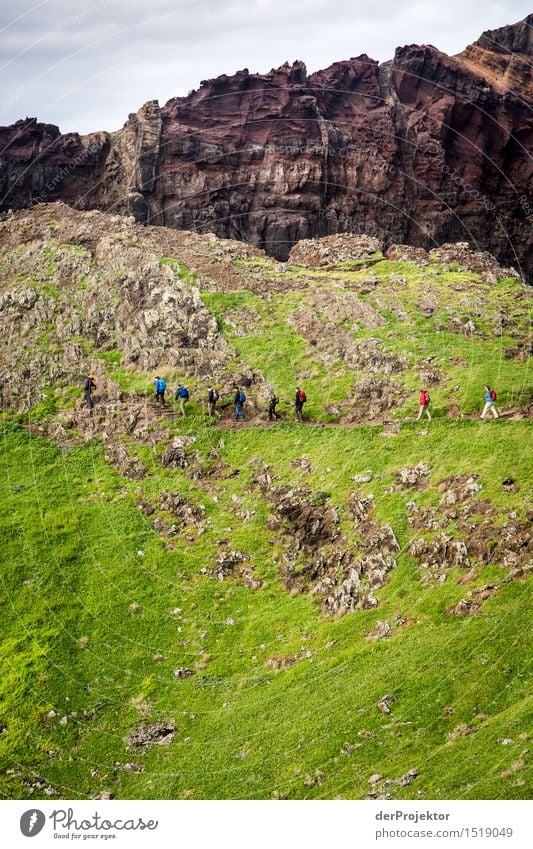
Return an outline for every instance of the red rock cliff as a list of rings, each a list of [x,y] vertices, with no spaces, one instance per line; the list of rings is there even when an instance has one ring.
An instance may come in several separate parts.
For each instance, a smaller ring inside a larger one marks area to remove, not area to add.
[[[532,15],[521,23],[486,33],[462,53],[452,58],[427,45],[398,48],[393,60],[380,65],[365,55],[339,62],[310,76],[300,61],[259,75],[245,70],[202,83],[199,89],[160,108],[156,100],[146,104],[116,133],[60,134],[58,128],[29,119],[0,130],[0,207],[19,208],[44,200],[62,200],[82,208],[97,208],[135,214],[136,220],[202,231],[253,242],[283,260],[297,240],[340,232],[364,232],[382,239],[427,247],[447,241],[467,240],[530,275],[533,271],[531,224],[533,220],[533,148],[531,56]]]

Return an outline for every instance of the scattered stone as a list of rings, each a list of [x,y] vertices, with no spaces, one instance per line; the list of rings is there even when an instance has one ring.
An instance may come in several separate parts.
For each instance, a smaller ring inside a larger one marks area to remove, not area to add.
[[[313,775],[308,774],[304,779],[304,783],[307,787],[311,787],[322,784],[323,771],[316,769]]]
[[[368,471],[353,476],[352,479],[355,483],[362,484],[372,481],[373,477],[373,472],[370,468]]]
[[[396,261],[411,262],[422,267],[429,264],[429,257],[427,252],[423,248],[400,244],[392,244],[386,252],[386,257],[391,260]]]
[[[228,549],[226,550],[222,550],[217,557],[213,570],[213,574],[219,581],[223,581],[227,576],[234,574],[236,567],[244,562],[249,561],[249,555],[239,550],[234,550]]]
[[[398,783],[401,787],[410,785],[418,776],[419,774],[418,769],[414,768],[410,770],[403,776],[398,780]]]
[[[470,601],[467,599],[463,598],[451,607],[448,608],[447,613],[451,613],[455,616],[475,616],[481,609],[481,605],[474,601]]]
[[[438,489],[442,493],[441,506],[449,506],[466,501],[481,491],[482,486],[477,480],[477,475],[469,476],[455,476],[439,482]]]
[[[390,625],[389,622],[385,621],[377,620],[374,627],[373,631],[369,632],[367,636],[367,640],[375,641],[386,638],[392,636],[393,630]]]
[[[294,470],[299,471],[306,474],[311,474],[314,470],[311,464],[309,457],[304,455],[291,462],[291,468]]]
[[[500,266],[495,258],[487,252],[472,250],[467,242],[445,243],[431,251],[429,259],[447,266],[457,266],[460,270],[473,272],[480,275],[481,279],[486,283],[493,284],[502,279],[511,275],[515,277],[516,273],[513,269],[505,269]]]
[[[445,570],[451,567],[468,568],[470,564],[467,545],[461,540],[455,539],[446,534],[442,533],[431,540],[426,540],[422,538],[416,538],[409,543],[407,550],[408,554],[418,559],[424,569],[428,570],[428,577],[443,580],[445,576]]]
[[[276,671],[288,668],[290,667],[300,660],[302,656],[299,652],[295,654],[287,656],[273,656],[267,659],[265,665],[267,668]]]
[[[164,451],[160,458],[161,462],[166,466],[170,468],[185,468],[189,465],[190,459],[187,452],[189,446],[196,441],[194,436],[179,436],[173,438],[172,442]]]
[[[184,680],[191,677],[195,673],[190,669],[185,667],[181,667],[174,670],[174,676],[180,680]]]
[[[131,749],[137,749],[144,750],[154,745],[162,745],[166,746],[171,744],[175,736],[175,726],[173,722],[159,721],[151,724],[138,726],[125,740],[126,746]]]
[[[463,736],[467,736],[473,733],[475,733],[476,729],[464,723],[459,723],[447,736],[447,743],[451,743]]]
[[[376,238],[364,235],[358,235],[346,233],[333,235],[317,239],[300,240],[291,249],[288,260],[289,265],[298,265],[310,268],[314,268],[362,258],[370,258],[376,253],[382,251],[382,243]]]
[[[122,763],[120,762],[115,762],[115,769],[121,772],[132,773],[139,773],[144,771],[144,767],[141,766],[133,762]]]
[[[417,486],[419,488],[425,484],[425,480],[430,475],[431,469],[430,465],[426,462],[419,462],[418,464],[397,470],[396,475],[398,482],[405,487]]]
[[[148,473],[144,465],[136,457],[130,457],[122,446],[110,445],[106,448],[105,459],[123,476],[131,480],[138,480],[146,477]]]
[[[388,694],[383,696],[378,704],[378,708],[381,713],[385,715],[391,715],[391,706],[396,700],[394,694]]]

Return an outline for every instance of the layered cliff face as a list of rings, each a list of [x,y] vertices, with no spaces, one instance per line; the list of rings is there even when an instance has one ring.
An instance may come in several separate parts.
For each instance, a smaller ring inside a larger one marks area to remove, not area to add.
[[[286,64],[264,75],[243,71],[202,83],[199,89],[160,108],[155,100],[144,105],[117,133],[60,134],[58,128],[30,119],[0,130],[0,196],[2,208],[19,208],[38,202],[60,199],[75,206],[132,213],[137,221],[205,232],[252,242],[282,260],[299,239],[344,232],[367,233],[388,243],[399,242],[426,247],[459,239],[492,252],[506,265],[513,265],[527,277],[533,274],[533,244],[531,239],[533,126],[531,120],[533,89],[527,58],[531,56],[530,28],[533,15],[524,21],[486,34],[456,57],[449,57],[430,46],[399,47],[393,60],[380,65],[365,55],[338,63],[309,76],[303,63]]]

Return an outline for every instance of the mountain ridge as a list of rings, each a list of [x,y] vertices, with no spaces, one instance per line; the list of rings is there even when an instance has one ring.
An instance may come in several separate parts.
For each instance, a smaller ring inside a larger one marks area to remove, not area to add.
[[[133,214],[137,221],[205,232],[253,243],[282,260],[298,240],[342,232],[369,233],[389,244],[400,242],[427,248],[448,241],[467,240],[475,247],[491,251],[504,265],[513,265],[530,280],[533,266],[531,231],[533,171],[530,154],[533,137],[530,105],[533,95],[530,70],[524,58],[531,54],[530,16],[517,24],[484,33],[474,44],[452,58],[430,45],[398,47],[393,59],[381,64],[364,54],[308,75],[303,62],[286,63],[264,75],[245,70],[204,81],[185,97],[172,98],[163,106],[148,100],[118,131],[62,135],[57,127],[30,119],[1,130],[0,209],[19,208],[43,201],[61,200],[81,208]],[[496,218],[497,226],[487,227],[487,220]]]

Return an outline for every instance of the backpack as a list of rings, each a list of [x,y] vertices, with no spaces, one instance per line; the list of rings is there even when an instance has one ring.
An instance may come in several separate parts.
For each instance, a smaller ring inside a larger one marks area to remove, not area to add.
[[[246,399],[245,393],[242,390],[239,394],[239,402],[241,405],[245,403]]]
[[[426,406],[429,405],[431,398],[430,400],[430,396],[428,392],[425,392],[424,395],[425,404]]]
[[[209,403],[216,403],[216,402],[219,398],[219,394],[217,390],[211,389],[209,392],[208,399]]]
[[[177,390],[177,394],[178,396],[187,400],[189,399],[189,394],[188,390],[184,387],[182,387]]]
[[[158,383],[158,386],[157,391],[162,392],[164,392],[166,390],[167,386],[166,382],[162,379],[160,379]]]
[[[495,391],[493,390],[491,390],[491,395],[492,401],[496,401],[497,399],[497,395]]]
[[[300,404],[301,404],[305,403],[307,399],[306,397],[306,393],[302,390],[301,389],[298,396]]]

